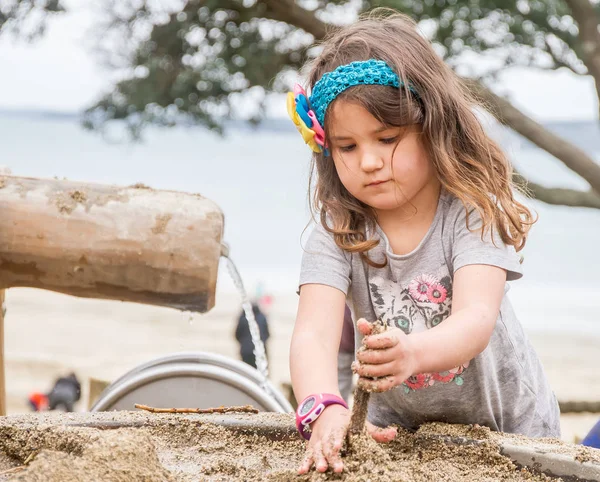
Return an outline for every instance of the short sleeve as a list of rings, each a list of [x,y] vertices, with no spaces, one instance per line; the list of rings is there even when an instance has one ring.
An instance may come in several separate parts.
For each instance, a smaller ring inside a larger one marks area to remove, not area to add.
[[[301,267],[299,286],[306,284],[321,284],[333,287],[347,294],[350,284],[351,263],[350,254],[345,252],[337,246],[331,234],[326,231],[321,225],[317,225],[312,232],[304,249]]]
[[[452,253],[452,264],[454,273],[463,266],[479,264],[499,267],[507,271],[507,281],[517,280],[522,277],[522,271],[520,259],[513,246],[504,244],[496,230],[487,230],[482,238],[481,228],[482,222],[480,217],[475,209],[469,209],[468,224],[467,228],[467,212],[461,202],[456,199],[452,208],[456,214],[453,232]]]

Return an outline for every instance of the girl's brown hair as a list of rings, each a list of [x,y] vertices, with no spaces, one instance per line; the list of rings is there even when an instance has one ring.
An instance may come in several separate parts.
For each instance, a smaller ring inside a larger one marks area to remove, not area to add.
[[[462,201],[467,212],[474,208],[482,219],[482,236],[489,229],[496,230],[505,244],[512,245],[519,251],[525,244],[527,233],[534,221],[530,211],[513,196],[512,167],[500,148],[485,132],[475,113],[475,107],[479,107],[457,76],[437,55],[428,40],[421,36],[412,20],[401,14],[377,11],[351,25],[340,29],[323,42],[322,53],[315,59],[309,74],[309,85],[311,89],[324,74],[350,62],[376,59],[385,61],[399,76],[406,87],[399,89],[389,87],[362,85],[349,88],[336,98],[360,104],[384,125],[397,126],[416,124],[421,126],[423,142],[443,187]],[[314,154],[311,172],[311,206],[314,213],[320,213],[320,221],[324,228],[333,234],[336,244],[345,251],[360,253],[371,265],[380,266],[367,258],[367,252],[378,244],[377,240],[367,238],[366,229],[374,227],[376,219],[372,209],[352,196],[345,188],[339,178],[333,161],[322,154]],[[330,116],[326,116],[325,132],[329,132]],[[417,97],[408,90],[409,84],[417,93]]]

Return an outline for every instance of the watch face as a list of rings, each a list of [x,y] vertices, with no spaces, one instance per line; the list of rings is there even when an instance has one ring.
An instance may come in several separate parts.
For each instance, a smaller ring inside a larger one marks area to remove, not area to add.
[[[300,408],[300,415],[303,416],[310,412],[314,405],[316,400],[315,397],[311,397],[304,402]]]

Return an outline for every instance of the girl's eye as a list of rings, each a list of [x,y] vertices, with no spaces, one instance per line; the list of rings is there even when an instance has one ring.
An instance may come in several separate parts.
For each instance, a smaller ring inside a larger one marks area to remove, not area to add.
[[[349,145],[347,146],[340,146],[339,149],[342,152],[351,152],[357,146],[355,145]]]
[[[381,142],[384,144],[393,144],[397,142],[398,138],[398,136],[394,136],[394,137],[380,139],[380,143]]]

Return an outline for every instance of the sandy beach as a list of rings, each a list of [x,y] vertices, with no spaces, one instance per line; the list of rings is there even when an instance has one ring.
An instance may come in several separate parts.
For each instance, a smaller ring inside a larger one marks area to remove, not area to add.
[[[239,359],[237,344],[233,335],[240,308],[239,298],[234,294],[217,293],[217,305],[207,314],[189,314],[166,308],[110,301],[82,299],[34,289],[11,289],[7,291],[5,331],[6,377],[8,414],[28,413],[27,394],[33,391],[45,391],[51,388],[54,378],[74,370],[82,382],[83,394],[77,410],[84,411],[87,406],[87,380],[92,377],[108,381],[114,380],[137,365],[162,355],[184,351],[208,351]],[[557,396],[562,401],[600,401],[600,372],[597,368],[600,349],[600,337],[577,335],[566,332],[560,335],[535,332],[530,337],[541,358]],[[296,295],[276,296],[269,312],[271,337],[268,346],[270,357],[270,377],[276,386],[289,382],[288,354],[297,301]],[[563,440],[571,442],[580,440],[599,418],[598,414],[562,415]]]

